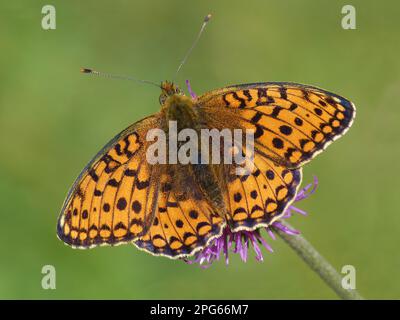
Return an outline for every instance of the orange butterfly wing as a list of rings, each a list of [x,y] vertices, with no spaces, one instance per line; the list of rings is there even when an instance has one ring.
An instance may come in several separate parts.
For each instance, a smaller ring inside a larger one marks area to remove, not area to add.
[[[202,249],[213,239],[221,234],[225,225],[225,219],[219,215],[207,201],[202,194],[198,186],[190,175],[185,175],[184,188],[174,185],[173,177],[174,173],[164,172],[160,180],[161,188],[158,210],[152,225],[147,234],[133,242],[138,248],[155,255],[162,255],[171,258],[180,258],[189,256]]]
[[[294,200],[301,181],[301,166],[321,152],[332,142],[344,134],[351,125],[355,115],[355,107],[349,100],[319,88],[291,83],[254,83],[227,87],[207,93],[197,99],[197,105],[206,118],[205,123],[211,128],[251,129],[254,133],[254,166],[250,175],[237,176],[228,165],[226,172],[226,202],[229,210],[227,219],[232,231],[245,230],[253,230],[261,226],[268,226],[282,216],[285,210]]]
[[[272,161],[271,160],[256,153],[253,162],[254,166],[250,174],[240,176],[233,172],[226,173],[227,187],[226,193],[228,212],[228,221],[230,221],[230,229],[235,232],[241,230],[253,230],[263,226],[267,227],[277,220],[284,214],[285,210],[293,201],[301,184],[302,174],[302,169],[289,169]]]
[[[151,116],[132,125],[120,133],[105,146],[84,169],[78,177],[69,192],[61,210],[57,225],[57,235],[65,243],[74,247],[86,248],[104,244],[114,245],[132,240],[146,233],[152,223],[157,207],[158,183],[156,183],[159,173],[146,162],[145,153],[147,145],[145,138],[146,133],[150,128],[159,127],[159,116]]]

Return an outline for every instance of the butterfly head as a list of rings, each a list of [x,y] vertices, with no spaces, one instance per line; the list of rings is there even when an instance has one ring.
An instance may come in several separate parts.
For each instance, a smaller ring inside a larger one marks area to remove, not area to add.
[[[170,97],[176,95],[183,95],[183,93],[178,86],[173,83],[168,81],[165,81],[161,83],[161,93],[159,99],[161,105],[164,105],[168,97]]]

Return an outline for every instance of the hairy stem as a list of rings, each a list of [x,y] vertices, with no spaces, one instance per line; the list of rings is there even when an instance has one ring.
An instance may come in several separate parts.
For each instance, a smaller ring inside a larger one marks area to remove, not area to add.
[[[345,300],[360,300],[364,298],[355,290],[342,288],[342,277],[330,263],[301,235],[289,235],[277,228],[273,228],[276,233],[295,251],[312,270],[316,272],[329,287],[334,290],[339,297]],[[280,221],[280,223],[289,228],[294,229],[286,222]]]

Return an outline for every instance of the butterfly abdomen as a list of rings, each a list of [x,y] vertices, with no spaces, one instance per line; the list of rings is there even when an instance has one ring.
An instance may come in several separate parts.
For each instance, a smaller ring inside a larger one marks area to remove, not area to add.
[[[216,170],[218,170],[218,167],[208,164],[199,164],[195,165],[192,165],[192,167],[195,179],[199,186],[204,196],[208,200],[210,204],[221,217],[225,217],[226,208],[222,191],[221,181],[218,179],[218,175],[216,174]]]
[[[176,122],[176,128],[178,133],[185,129],[192,129],[196,132],[197,136],[198,153],[196,157],[199,163],[193,163],[184,165],[180,164],[180,169],[176,172],[178,176],[176,179],[179,180],[179,175],[190,174],[198,185],[203,196],[220,216],[224,216],[225,208],[221,187],[216,175],[215,171],[211,165],[206,163],[204,164],[200,163],[202,158],[201,155],[201,141],[200,141],[202,125],[201,116],[198,112],[196,107],[190,98],[185,96],[176,94],[169,97],[164,104],[166,125],[169,125],[171,121]],[[178,149],[187,142],[178,141],[177,145]],[[165,129],[171,139],[172,133]]]

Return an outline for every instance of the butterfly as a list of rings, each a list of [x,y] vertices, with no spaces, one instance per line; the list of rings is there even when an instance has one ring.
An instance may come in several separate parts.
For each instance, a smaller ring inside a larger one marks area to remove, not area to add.
[[[87,164],[72,186],[63,204],[57,225],[57,234],[62,241],[75,248],[90,248],[101,245],[116,245],[124,243],[132,243],[140,249],[150,253],[175,259],[189,257],[202,250],[228,227],[234,232],[242,230],[253,230],[270,225],[281,218],[286,208],[293,202],[302,179],[302,166],[323,151],[334,141],[345,134],[352,124],[355,114],[355,107],[352,102],[334,93],[312,86],[286,82],[271,82],[234,85],[215,90],[194,98],[186,96],[177,85],[166,81],[161,84],[160,111],[131,125],[116,136]],[[167,123],[172,120],[176,121],[179,129],[189,128],[230,129],[252,130],[254,134],[254,164],[250,174],[241,176],[234,173],[230,164],[150,164],[146,159],[146,153],[151,143],[146,138],[148,131],[155,128],[167,131]]]

